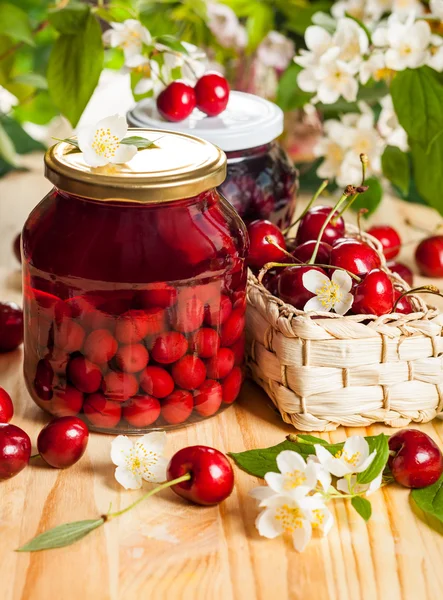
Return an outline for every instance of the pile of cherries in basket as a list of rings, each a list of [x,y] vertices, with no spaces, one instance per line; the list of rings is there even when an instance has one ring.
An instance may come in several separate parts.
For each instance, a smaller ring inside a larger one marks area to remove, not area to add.
[[[157,97],[157,107],[158,111],[164,119],[174,122],[178,122],[187,118],[192,112],[196,108],[211,117],[217,116],[225,110],[229,99],[230,88],[226,79],[218,73],[214,72],[208,72],[198,79],[194,87],[183,81],[179,80],[174,81],[167,86]]]
[[[300,310],[304,310],[306,303],[316,295],[304,286],[304,275],[310,271],[314,270],[331,277],[336,270],[343,270],[351,276],[353,301],[349,314],[366,314],[379,316],[393,312],[408,314],[414,310],[409,298],[394,287],[392,278],[382,267],[380,257],[376,250],[360,237],[346,237],[345,222],[341,214],[333,208],[326,206],[310,206],[302,215],[298,221],[298,229],[294,239],[288,238],[288,231],[282,231],[275,225],[268,221],[257,220],[251,223],[248,228],[250,243],[249,265],[260,278],[267,289],[282,300]],[[391,272],[396,272],[411,286],[413,274],[407,266],[392,260],[399,254],[401,243],[399,235],[392,227],[387,225],[373,227],[367,231],[380,241]]]

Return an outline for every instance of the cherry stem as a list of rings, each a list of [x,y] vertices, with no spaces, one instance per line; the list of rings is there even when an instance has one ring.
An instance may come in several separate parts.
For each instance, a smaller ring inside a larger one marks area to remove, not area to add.
[[[36,458],[40,458],[42,456],[38,453],[34,455],[31,455],[29,460],[36,459]]]
[[[111,519],[119,516],[126,513],[139,504],[148,498],[156,494],[164,489],[168,488],[179,483],[190,480],[192,476],[189,472],[171,481],[164,482],[152,490],[149,491],[127,507],[119,511],[113,513],[109,513],[102,516],[105,522]]]
[[[329,182],[326,180],[321,183],[321,184],[305,208],[297,219],[284,229],[281,231],[284,235],[293,227],[304,217],[315,202],[327,186]]]
[[[367,208],[363,208],[358,211],[357,216],[358,235],[360,238],[361,239],[362,238],[362,234],[361,219],[363,215],[368,213],[369,212]]]
[[[343,271],[345,272],[358,283],[361,283],[361,278],[349,271],[341,267],[331,267],[331,265],[316,263],[311,265],[310,263],[291,264],[285,263],[270,262],[265,264],[263,268],[260,271],[257,278],[261,284],[264,276],[270,269],[278,267],[282,268],[291,267],[297,268],[309,266],[315,267],[319,267],[325,269],[331,269]]]
[[[392,312],[394,314],[399,302],[405,297],[411,294],[418,293],[428,293],[432,295],[436,295],[442,297],[443,295],[437,287],[431,284],[430,285],[426,285],[413,288],[404,292],[398,297],[393,306]]]
[[[267,243],[274,246],[278,249],[284,254],[294,261],[298,261],[299,263],[303,262],[296,258],[290,253],[285,249],[281,247],[278,243],[273,240],[271,236],[265,236],[265,239]]]

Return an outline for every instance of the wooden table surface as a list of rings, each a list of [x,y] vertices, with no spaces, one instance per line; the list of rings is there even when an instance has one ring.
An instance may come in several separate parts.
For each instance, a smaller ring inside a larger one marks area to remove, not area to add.
[[[69,548],[33,554],[17,554],[13,550],[43,530],[67,521],[92,518],[106,512],[111,501],[114,510],[125,507],[151,486],[146,483],[143,491],[126,491],[115,482],[110,456],[111,435],[91,434],[87,453],[79,463],[65,472],[47,468],[37,462],[12,479],[0,484],[0,600],[140,600],[269,600],[318,600],[435,600],[443,594],[443,528],[439,533],[429,528],[422,514],[411,509],[407,490],[391,486],[372,495],[373,517],[366,525],[347,502],[332,503],[336,524],[327,539],[315,539],[303,554],[297,554],[286,539],[267,540],[259,536],[253,524],[258,511],[248,492],[258,481],[235,467],[236,485],[231,497],[219,506],[204,508],[187,504],[167,489]],[[168,434],[167,455],[189,444],[206,444],[224,451],[237,451],[274,445],[292,430],[277,417],[263,391],[248,381],[238,402],[224,413],[205,422]],[[34,171],[11,175],[0,182],[0,299],[20,301],[20,277],[9,245],[30,211],[49,187],[42,177],[41,156],[28,159]],[[12,394],[16,412],[13,422],[28,432],[34,444],[39,430],[48,419],[31,401],[22,378],[22,350],[0,356],[0,383]],[[402,221],[407,215],[419,224],[434,227],[440,218],[430,210],[386,199],[375,220],[396,224],[406,240],[420,238],[420,234],[407,228]],[[378,426],[365,429],[339,429],[324,437],[338,442],[351,434],[373,435],[388,429]],[[438,420],[420,427],[443,447],[443,422]],[[406,244],[402,255],[407,261],[414,246]]]

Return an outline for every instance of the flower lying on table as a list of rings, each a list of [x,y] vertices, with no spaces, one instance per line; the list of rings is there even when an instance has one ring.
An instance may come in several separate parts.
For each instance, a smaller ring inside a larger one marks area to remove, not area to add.
[[[268,471],[263,475],[267,485],[253,488],[249,494],[255,498],[262,510],[255,521],[260,535],[271,539],[283,534],[289,534],[297,551],[303,551],[309,542],[315,529],[325,537],[331,529],[334,521],[333,516],[327,505],[330,500],[344,498],[351,498],[352,505],[364,519],[368,520],[371,514],[371,506],[366,497],[375,491],[382,485],[383,473],[389,454],[387,436],[383,435],[367,439],[360,436],[352,436],[343,444],[329,444],[323,440],[310,436],[297,435],[295,445],[301,451],[283,450],[276,457],[276,465],[279,472]],[[231,455],[240,466],[251,472],[242,462],[241,454]],[[331,484],[335,476],[335,485]]]

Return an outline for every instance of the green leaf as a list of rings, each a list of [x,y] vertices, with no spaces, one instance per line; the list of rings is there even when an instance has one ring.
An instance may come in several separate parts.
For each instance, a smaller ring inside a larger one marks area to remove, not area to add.
[[[0,122],[5,131],[12,141],[16,152],[19,154],[27,154],[34,151],[44,151],[46,148],[42,143],[32,138],[21,126],[18,122],[10,117],[4,115],[0,117]]]
[[[62,138],[57,138],[53,137],[54,140],[58,142],[64,142],[73,146],[78,149],[79,149],[79,145],[77,140],[73,138],[66,138],[60,139]]]
[[[425,513],[431,515],[443,523],[443,474],[437,482],[430,486],[420,489],[416,489],[411,492],[411,497],[419,508]]]
[[[61,113],[67,117],[74,128],[76,126],[92,94],[96,87],[103,67],[104,53],[100,26],[93,16],[89,15],[85,25],[77,35],[61,35],[55,43],[50,56],[47,75],[48,79],[49,90],[54,101]]]
[[[443,173],[442,169],[443,159],[443,137],[439,137],[433,145],[430,153],[426,154],[426,148],[421,144],[417,142],[410,142],[413,170],[413,180],[419,194],[428,204],[436,209],[443,215]]]
[[[175,51],[184,54],[189,54],[185,46],[175,37],[171,35],[162,35],[155,38],[155,42],[162,44]]]
[[[422,67],[417,69],[407,69],[396,74],[391,85],[391,93],[395,110],[401,126],[406,130],[410,139],[420,143],[426,152],[437,135],[443,128],[443,86],[440,81],[437,73],[428,67]]]
[[[367,499],[360,496],[356,496],[351,499],[351,503],[353,507],[356,511],[365,521],[369,520],[372,514],[372,508],[371,504]]]
[[[408,155],[400,150],[399,148],[392,146],[387,146],[381,158],[382,163],[383,175],[395,186],[400,189],[403,195],[407,195],[409,193],[410,181],[410,168]]]
[[[12,81],[14,83],[19,83],[31,86],[38,89],[46,89],[48,87],[46,78],[40,74],[36,73],[24,73],[16,76]]]
[[[313,95],[312,93],[305,92],[300,89],[297,83],[297,76],[302,71],[302,67],[292,62],[281,77],[279,81],[277,92],[277,103],[283,111],[290,111],[302,107],[309,102]]]
[[[27,122],[27,121],[41,125],[44,125],[50,122],[52,118],[60,114],[49,94],[46,90],[42,90],[31,100],[21,105],[14,107],[13,111],[14,117],[21,122]]]
[[[103,518],[91,520],[86,520],[63,524],[47,531],[35,537],[29,542],[15,551],[19,552],[32,552],[63,547],[68,546],[81,539],[105,523]]]
[[[274,27],[274,12],[270,5],[263,3],[258,3],[254,5],[254,10],[247,19],[246,24],[246,29],[248,37],[247,48],[251,52],[255,50],[266,36]]]
[[[304,443],[302,442],[313,444],[318,444],[326,446],[331,445],[328,441],[318,437],[307,434],[297,434],[296,437],[296,441]]]
[[[130,137],[123,138],[120,143],[123,144],[136,146],[138,150],[145,149],[152,147],[155,147],[156,140],[151,140],[144,138],[140,136],[128,136]]]
[[[17,157],[14,145],[11,139],[3,127],[0,123],[0,157],[8,163],[13,166],[17,166]]]
[[[62,34],[78,34],[81,29],[85,26],[91,8],[86,4],[74,2],[64,8],[60,9],[55,8],[48,11],[48,20],[55,29]]]
[[[375,177],[368,177],[365,184],[370,187],[367,191],[359,195],[352,205],[352,210],[356,212],[365,207],[368,211],[365,215],[365,219],[372,215],[378,207],[383,197],[383,189],[379,180]]]
[[[373,437],[367,439],[369,447],[369,451],[371,454],[374,450],[377,452],[370,466],[364,471],[357,474],[357,483],[364,484],[368,484],[383,472],[387,463],[389,456],[388,436],[384,434],[380,434],[380,435]]]
[[[0,33],[17,41],[26,43],[32,46],[35,45],[27,13],[15,5],[4,2],[0,2]]]
[[[285,11],[285,6],[282,6],[282,11],[285,13],[286,19],[285,25],[288,30],[303,36],[308,26],[312,25],[312,19],[313,15],[321,11],[328,12],[331,6],[331,2],[323,1],[297,6],[295,10],[294,7],[291,3],[287,2]]]

